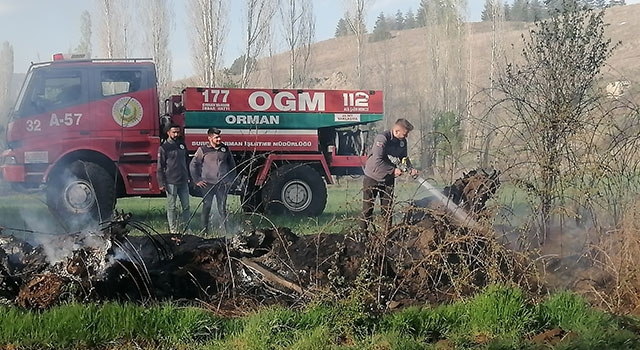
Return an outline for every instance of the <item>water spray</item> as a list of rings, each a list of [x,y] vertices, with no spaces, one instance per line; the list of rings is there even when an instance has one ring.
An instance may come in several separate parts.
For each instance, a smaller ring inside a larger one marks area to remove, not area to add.
[[[446,196],[438,189],[433,186],[424,178],[417,174],[411,177],[433,195],[439,202],[443,204],[445,208],[461,226],[477,230],[481,230],[481,225],[474,219],[462,208],[455,203],[450,198]],[[404,173],[409,173],[414,169],[407,160],[407,158],[400,158],[392,156],[388,156],[389,160],[399,169]]]

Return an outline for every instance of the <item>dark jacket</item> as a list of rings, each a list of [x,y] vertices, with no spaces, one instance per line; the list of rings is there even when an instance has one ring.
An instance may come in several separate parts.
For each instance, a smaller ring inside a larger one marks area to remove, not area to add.
[[[190,171],[192,179],[195,183],[202,181],[212,184],[216,184],[220,182],[229,185],[234,182],[236,175],[235,162],[231,152],[227,146],[222,143],[217,149],[208,144],[198,148],[190,165]]]
[[[184,143],[180,140],[174,141],[169,138],[158,148],[157,173],[158,182],[160,187],[164,187],[168,184],[184,184],[188,182],[189,176],[188,168],[187,164],[188,160],[188,152]]]
[[[365,165],[364,174],[374,180],[382,182],[389,176],[393,177],[394,171],[396,167],[389,159],[388,156],[390,155],[401,159],[407,157],[407,139],[402,140],[394,138],[391,131],[387,130],[375,137],[373,145]]]

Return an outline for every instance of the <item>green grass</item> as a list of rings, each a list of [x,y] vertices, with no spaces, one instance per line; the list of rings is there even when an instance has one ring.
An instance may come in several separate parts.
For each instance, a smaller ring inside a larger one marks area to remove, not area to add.
[[[558,327],[573,334],[554,346],[559,349],[634,349],[640,346],[638,334],[630,329],[640,323],[636,320],[625,320],[592,308],[580,297],[566,292],[557,294],[538,304],[528,302],[521,291],[513,287],[493,286],[476,296],[465,301],[432,307],[428,306],[414,306],[395,312],[379,314],[368,311],[357,296],[336,301],[319,301],[297,310],[277,306],[263,309],[243,318],[223,318],[203,309],[191,307],[180,307],[172,304],[146,305],[108,303],[89,305],[70,304],[39,312],[25,311],[14,307],[0,306],[0,347],[12,345],[16,349],[79,349],[96,347],[114,349],[134,348],[153,349],[394,349],[423,349],[436,348],[436,343],[446,341],[461,348],[494,349],[550,349],[549,345],[532,343],[529,339],[533,335]]]
[[[239,196],[229,196],[228,209],[235,231],[247,226],[261,228],[274,226],[287,227],[300,234],[310,234],[324,232],[342,232],[355,226],[362,207],[361,178],[342,178],[339,184],[328,185],[328,201],[324,213],[317,217],[269,216],[241,213]],[[0,227],[13,228],[55,234],[67,232],[63,220],[55,217],[47,210],[42,192],[33,194],[17,194],[0,197]],[[144,222],[159,232],[163,233],[168,231],[166,215],[166,198],[150,198],[132,197],[118,199],[116,210],[132,213],[135,220]],[[428,195],[414,181],[398,180],[396,195],[398,208],[396,222],[400,222],[402,214],[400,208],[410,200]],[[194,232],[200,232],[201,197],[190,197],[190,203],[193,214],[189,227]],[[375,210],[379,213],[379,205]],[[213,212],[217,211],[214,204]]]

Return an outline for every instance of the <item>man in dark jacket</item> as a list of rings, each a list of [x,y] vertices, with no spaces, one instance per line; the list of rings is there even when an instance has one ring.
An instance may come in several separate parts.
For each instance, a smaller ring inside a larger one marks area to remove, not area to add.
[[[188,182],[189,178],[189,174],[187,165],[188,159],[188,151],[181,137],[181,127],[176,124],[171,124],[167,129],[167,140],[158,148],[157,175],[160,191],[166,191],[167,198],[167,215],[170,233],[179,233],[177,220],[176,216],[177,212],[176,199],[180,199],[182,210],[181,216],[183,225],[186,225],[190,217],[189,192]]]
[[[380,201],[383,217],[385,220],[385,232],[391,228],[392,220],[392,216],[391,209],[395,182],[395,178],[399,176],[403,173],[392,161],[389,156],[401,160],[406,157],[406,162],[410,163],[407,158],[407,143],[406,138],[411,130],[415,127],[403,117],[396,121],[391,130],[388,130],[376,136],[370,153],[365,164],[363,186],[363,208],[360,226],[362,231],[366,233],[373,214],[376,197],[380,196]],[[416,170],[412,168],[411,173],[412,176],[417,174]]]
[[[231,152],[228,147],[221,142],[221,130],[211,127],[208,131],[208,144],[199,147],[195,154],[190,166],[191,175],[195,185],[201,188],[204,194],[203,199],[202,222],[205,232],[210,232],[209,227],[213,197],[216,197],[217,206],[221,219],[220,228],[226,231],[227,217],[227,210],[226,205],[228,192],[236,177],[236,165]]]

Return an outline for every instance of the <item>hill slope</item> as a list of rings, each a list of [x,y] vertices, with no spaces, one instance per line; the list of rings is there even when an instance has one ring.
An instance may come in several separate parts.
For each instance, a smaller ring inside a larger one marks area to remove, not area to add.
[[[374,43],[366,43],[364,64],[365,76],[365,88],[370,89],[384,89],[386,93],[393,88],[392,96],[398,98],[398,87],[409,86],[414,90],[423,91],[429,74],[420,68],[427,66],[428,50],[432,49],[429,44],[429,33],[425,27],[409,30],[395,32],[392,39]],[[640,4],[615,7],[607,10],[605,20],[609,25],[607,32],[613,41],[622,41],[622,45],[615,52],[604,72],[605,79],[613,81],[623,79],[631,81],[633,87],[640,77],[640,66],[637,62],[640,57],[640,24],[636,19],[640,17]],[[313,45],[310,71],[312,88],[356,88],[355,70],[356,58],[356,45],[354,37],[341,37],[320,42]],[[466,68],[468,81],[473,91],[489,85],[489,71],[493,33],[491,29],[491,23],[478,23],[468,23],[464,29],[466,33],[464,43],[469,63]],[[288,74],[288,57],[286,52],[260,61],[258,69],[251,86],[281,88],[286,85]],[[527,23],[505,23],[498,40],[508,62],[518,58],[522,44],[522,34],[526,35],[533,24]]]

